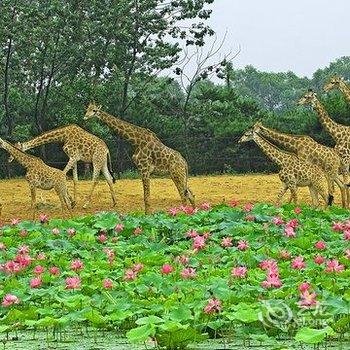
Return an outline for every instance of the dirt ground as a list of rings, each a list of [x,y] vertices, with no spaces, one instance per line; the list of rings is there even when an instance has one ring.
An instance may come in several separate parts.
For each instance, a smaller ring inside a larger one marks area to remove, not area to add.
[[[235,199],[243,204],[249,202],[263,202],[274,203],[280,187],[280,182],[277,175],[222,175],[224,176],[196,177],[190,177],[189,184],[196,197],[197,204],[207,201],[214,204]],[[143,211],[143,194],[142,183],[140,179],[130,180],[118,180],[114,186],[118,202],[115,208],[111,207],[111,199],[107,183],[101,179],[95,189],[91,205],[88,209],[82,209],[83,201],[91,186],[91,181],[79,181],[77,204],[73,211],[73,215],[77,216],[104,210],[116,210],[121,213]],[[32,215],[30,209],[30,194],[27,183],[24,179],[0,180],[0,200],[2,204],[2,221],[6,222],[13,218],[30,219]],[[181,205],[180,199],[174,185],[170,179],[161,179],[157,178],[151,180],[151,200],[152,210],[155,211]],[[60,202],[54,191],[44,191],[38,190],[37,197],[38,207],[37,214],[45,213],[52,217],[61,217]],[[299,192],[299,203],[311,203],[307,188],[301,188]],[[69,183],[70,193],[73,194],[73,184],[70,179]],[[339,204],[340,195],[337,193],[335,202]],[[285,202],[289,197],[288,192],[284,198]]]

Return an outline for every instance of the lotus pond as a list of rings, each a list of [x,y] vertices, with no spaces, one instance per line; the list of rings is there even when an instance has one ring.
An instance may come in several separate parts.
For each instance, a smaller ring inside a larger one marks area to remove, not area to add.
[[[348,211],[335,207],[327,211],[289,206],[278,208],[263,204],[240,206],[234,200],[228,205],[210,206],[207,202],[195,210],[185,207],[175,208],[149,216],[137,214],[123,216],[108,211],[70,220],[51,219],[44,215],[36,222],[14,220],[0,229],[0,338],[5,349],[151,349],[232,349],[236,348],[283,349],[303,349],[320,348],[349,349],[350,301],[349,277],[350,273],[350,223]]]

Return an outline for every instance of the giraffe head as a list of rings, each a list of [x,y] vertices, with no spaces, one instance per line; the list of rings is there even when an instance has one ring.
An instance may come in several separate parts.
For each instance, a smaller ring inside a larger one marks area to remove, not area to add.
[[[101,105],[97,106],[94,102],[89,104],[87,108],[84,116],[84,120],[87,120],[96,116],[98,116],[99,113],[102,107]]]
[[[333,76],[329,81],[328,83],[324,85],[324,91],[327,92],[334,88],[338,87],[344,79],[342,77],[338,76]]]
[[[259,133],[261,131],[261,127],[263,126],[261,122],[259,121],[255,123],[253,127],[253,131],[257,133]]]
[[[250,141],[254,139],[254,130],[252,129],[248,129],[239,140],[238,143],[242,143]]]
[[[312,89],[308,89],[310,90],[302,97],[301,97],[297,103],[298,105],[302,105],[313,104],[317,99],[316,91],[315,93]]]
[[[19,142],[16,143],[12,145],[22,151],[24,151],[22,144]],[[11,163],[14,159],[14,158],[11,154],[8,158],[8,163]]]

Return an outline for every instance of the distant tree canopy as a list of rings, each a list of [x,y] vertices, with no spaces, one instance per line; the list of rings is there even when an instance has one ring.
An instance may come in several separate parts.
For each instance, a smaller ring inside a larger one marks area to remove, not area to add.
[[[182,152],[189,162],[191,174],[222,172],[271,171],[273,167],[254,144],[238,145],[237,141],[245,129],[261,119],[265,124],[288,132],[309,134],[321,142],[332,145],[332,141],[323,131],[314,112],[296,105],[296,101],[310,86],[319,92],[331,116],[339,122],[350,125],[350,109],[339,92],[322,93],[323,84],[335,73],[350,81],[350,57],[342,57],[323,69],[317,70],[311,79],[299,77],[292,72],[280,73],[261,72],[251,66],[241,69],[234,69],[234,61],[222,61],[216,66],[210,65],[192,80],[191,90],[179,83],[183,47],[201,48],[214,33],[204,22],[210,17],[212,0],[187,0],[175,1],[153,0],[90,1],[36,0],[2,0],[0,4],[0,124],[0,136],[13,141],[23,141],[56,127],[72,123],[76,123],[106,140],[111,150],[114,167],[119,173],[133,168],[130,146],[98,121],[83,123],[82,116],[87,103],[93,99],[110,113],[136,124],[152,129],[166,144]],[[49,145],[33,152],[57,167],[63,167],[67,158],[57,145]],[[5,152],[0,151],[0,177],[21,175],[20,167],[7,164]],[[215,83],[210,80],[213,73],[221,79],[221,83]],[[175,72],[165,77],[164,70]]]

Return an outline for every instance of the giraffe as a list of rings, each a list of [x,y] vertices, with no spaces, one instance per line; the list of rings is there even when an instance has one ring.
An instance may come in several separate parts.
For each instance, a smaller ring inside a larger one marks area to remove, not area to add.
[[[340,90],[344,95],[347,101],[350,103],[350,88],[342,77],[338,76],[333,76],[329,81],[324,87],[324,91],[327,92],[334,88],[339,88]]]
[[[156,135],[148,129],[129,123],[111,115],[101,110],[101,106],[90,103],[87,108],[84,118],[86,120],[96,117],[106,124],[122,137],[132,144],[134,151],[132,158],[138,169],[142,177],[144,196],[145,213],[150,213],[150,177],[152,173],[165,174],[169,174],[175,185],[181,198],[183,206],[188,200],[193,207],[195,204],[194,196],[188,185],[188,165],[186,161],[179,152],[172,149],[164,145]]]
[[[263,126],[261,122],[255,124],[254,128],[257,133],[291,152],[295,153],[299,158],[317,165],[322,169],[326,176],[330,201],[327,205],[332,205],[334,194],[334,183],[336,183],[341,191],[342,205],[343,207],[347,207],[346,189],[344,183],[339,177],[339,173],[343,171],[342,161],[338,153],[333,148],[322,145],[317,142],[309,136],[305,135],[296,135],[279,132],[279,131]]]
[[[334,148],[339,155],[342,161],[343,169],[343,181],[347,188],[347,202],[349,202],[349,183],[348,176],[349,178],[350,155],[350,126],[346,126],[338,123],[331,119],[326,110],[318,98],[316,93],[310,89],[297,103],[300,105],[305,105],[310,104],[317,113],[320,121],[323,127],[328,133],[332,137],[336,144]]]
[[[246,131],[238,142],[241,143],[253,140],[270,159],[277,164],[280,169],[279,173],[279,177],[282,183],[282,187],[277,197],[276,203],[277,207],[281,205],[281,201],[288,188],[291,192],[290,202],[294,199],[295,204],[297,201],[297,188],[308,186],[312,199],[312,204],[317,207],[319,204],[318,195],[319,193],[327,205],[329,201],[326,190],[323,183],[323,171],[316,165],[298,158],[295,154],[282,150],[278,148],[263,137],[254,129],[251,129]]]
[[[64,171],[48,166],[39,158],[25,153],[10,143],[0,138],[0,147],[7,151],[10,155],[26,169],[26,177],[31,193],[31,208],[33,211],[33,219],[34,219],[36,211],[35,201],[36,203],[36,189],[39,188],[45,190],[49,190],[54,189],[60,199],[62,210],[62,214],[64,214],[64,209],[66,206],[71,216],[72,214],[71,210],[74,206],[74,203],[69,195],[66,180],[66,174]]]
[[[109,149],[104,141],[75,124],[71,124],[63,127],[54,129],[44,133],[33,139],[23,143],[17,143],[16,146],[23,151],[31,149],[47,143],[56,142],[63,144],[63,150],[70,159],[64,169],[65,174],[73,167],[74,200],[76,201],[78,176],[77,169],[77,162],[80,161],[93,164],[92,186],[84,204],[82,208],[87,208],[90,204],[93,192],[97,183],[101,170],[108,184],[112,198],[113,206],[117,203],[113,187],[115,180],[111,172],[111,165]],[[9,161],[13,160],[10,157]]]

